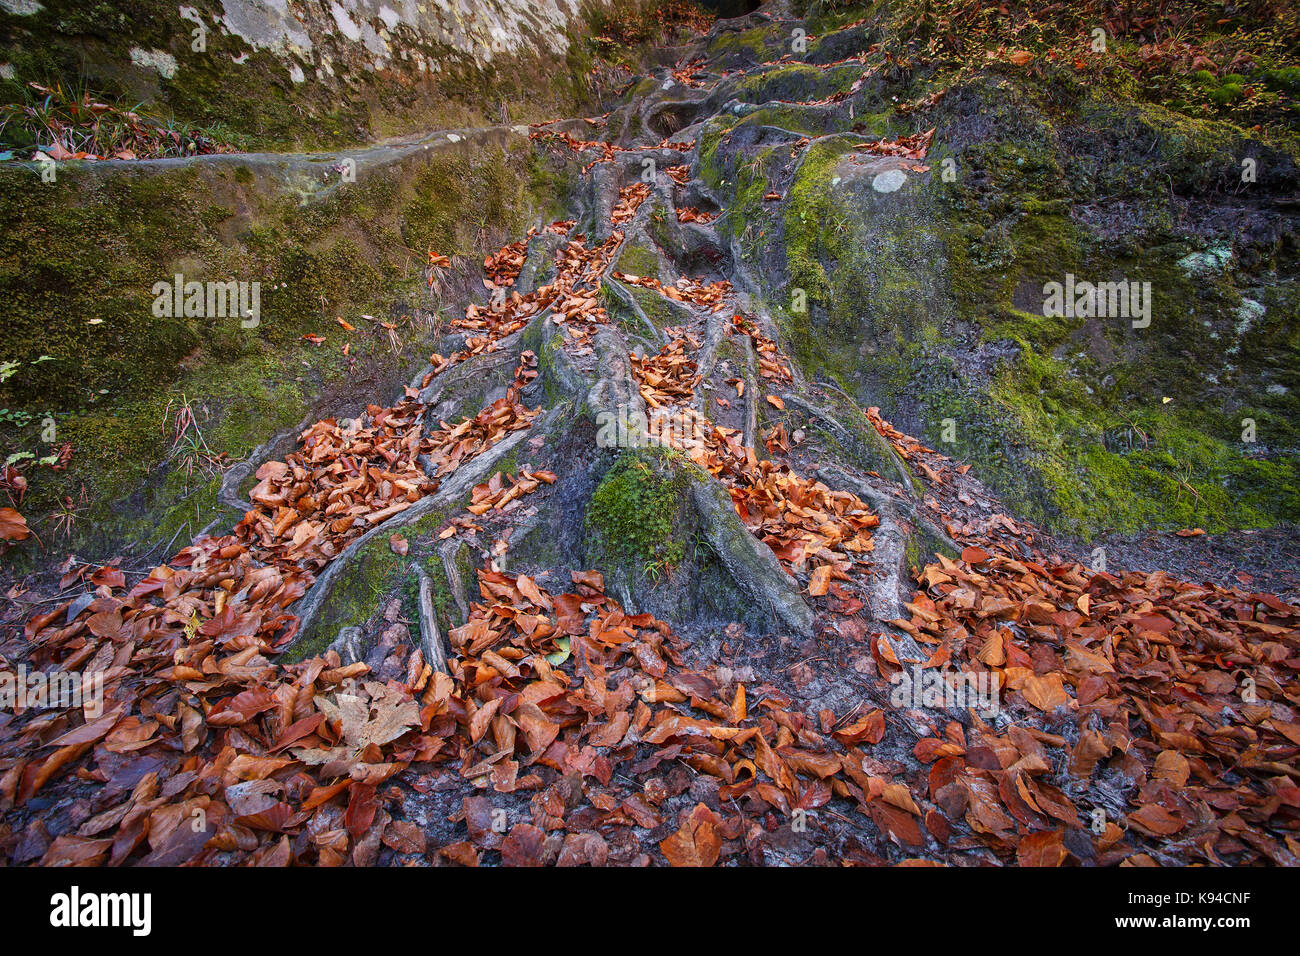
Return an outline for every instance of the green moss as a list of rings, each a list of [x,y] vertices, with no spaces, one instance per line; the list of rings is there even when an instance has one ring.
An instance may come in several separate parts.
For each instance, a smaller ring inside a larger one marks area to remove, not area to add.
[[[759,103],[781,100],[800,102],[820,100],[837,93],[846,92],[861,75],[861,68],[854,66],[839,67],[826,70],[802,63],[794,63],[752,73],[739,84],[736,95],[741,101]]]
[[[1240,101],[1244,95],[1244,86],[1239,83],[1226,83],[1209,93],[1211,101],[1220,106],[1225,106]]]
[[[639,276],[659,277],[659,257],[657,251],[635,242],[627,242],[622,249],[616,267],[618,271]]]
[[[365,625],[382,607],[385,598],[395,593],[401,597],[403,618],[419,622],[418,577],[411,566],[418,561],[432,580],[438,624],[443,633],[456,624],[452,615],[455,606],[441,561],[432,549],[437,540],[437,532],[459,508],[450,506],[424,515],[398,532],[411,544],[411,553],[404,558],[393,553],[387,535],[378,535],[363,546],[352,556],[344,573],[337,579],[322,606],[314,626],[298,638],[283,657],[288,662],[294,662],[323,653],[344,627]],[[467,587],[475,580],[473,573],[466,577],[461,573]],[[413,638],[419,642],[418,623],[414,627]]]
[[[726,115],[715,115],[706,120],[697,138],[697,145],[700,175],[703,182],[715,191],[722,189],[726,171],[722,157],[719,152],[723,140],[739,121],[737,117]]]
[[[1284,455],[1272,461],[1248,457],[1230,420],[1211,421],[1197,409],[1171,410],[1164,405],[1131,407],[1122,414],[1087,393],[1082,383],[1066,374],[1061,364],[1029,350],[999,375],[989,395],[994,403],[988,414],[1000,417],[1027,447],[1026,461],[1042,491],[1026,496],[1030,515],[1086,539],[1102,532],[1131,533],[1147,527],[1177,528],[1198,525],[1212,531],[1268,526],[1280,519],[1300,519],[1300,485],[1296,455]],[[977,463],[977,470],[1000,467],[987,456],[992,450],[977,432],[969,437],[961,435],[971,417],[966,411],[959,429],[958,452]],[[1008,475],[1000,475],[999,484],[1013,480]]]
[[[1016,510],[1054,529],[1084,536],[1156,526],[1255,527],[1296,516],[1296,432],[1288,422],[1289,392],[1230,399],[1222,413],[1206,410],[1205,381],[1186,370],[1220,368],[1243,305],[1226,269],[1193,278],[1178,263],[1190,249],[1180,244],[1158,247],[1095,237],[1071,213],[1079,183],[1140,197],[1153,229],[1165,228],[1170,175],[1180,190],[1197,188],[1234,165],[1239,133],[1225,124],[1183,120],[1155,106],[1132,110],[1094,102],[1088,123],[1132,125],[1142,150],[1106,149],[1119,157],[1100,174],[1061,148],[1057,132],[1022,101],[999,92],[986,110],[999,125],[999,137],[965,144],[958,154],[959,180],[924,184],[937,201],[872,205],[868,216],[843,199],[852,193],[834,187],[848,139],[828,139],[810,147],[786,193],[781,234],[751,235],[747,259],[784,255],[789,285],[764,303],[806,374],[828,376],[893,417],[914,415],[927,442],[966,462]],[[1150,329],[1130,330],[1129,322],[1042,316],[1042,283],[1063,280],[1068,271],[1082,278],[1150,281],[1156,292]],[[1294,313],[1294,299],[1269,284],[1273,300],[1239,346],[1241,373],[1275,381],[1295,350],[1277,317]],[[952,358],[952,341],[973,330],[999,350],[1016,347],[988,379]],[[1253,417],[1268,434],[1272,458],[1253,457],[1237,437],[1242,417]],[[1121,448],[1115,439],[1133,421],[1149,434],[1150,447]],[[712,161],[720,182],[739,177],[725,163],[721,136]],[[793,287],[808,292],[808,311],[795,313],[787,300]],[[956,426],[956,442],[941,442],[947,418]],[[1169,396],[1175,415],[1158,399]],[[1256,372],[1260,355],[1272,360]]]
[[[587,512],[586,523],[595,553],[619,565],[666,571],[676,567],[684,558],[684,543],[676,532],[684,502],[686,471],[675,461],[679,456],[667,449],[651,448],[624,452],[608,470],[595,490]]]
[[[657,292],[641,287],[627,287],[628,291],[649,320],[661,331],[672,327],[679,326],[689,320],[689,311],[673,302]]]
[[[576,163],[572,161],[552,162],[549,154],[538,151],[529,154],[527,162],[528,178],[526,189],[528,205],[541,211],[545,218],[552,221],[564,218],[567,214],[567,208],[563,200],[574,191],[578,182]]]
[[[769,27],[742,31],[726,32],[719,35],[710,42],[707,53],[710,58],[727,59],[743,59],[747,61],[760,62],[768,59],[768,39],[773,30],[780,30],[779,26],[774,25]]]
[[[1264,83],[1271,89],[1295,92],[1300,92],[1300,66],[1287,67],[1267,70],[1262,75]]]
[[[631,88],[625,96],[625,103],[635,104],[659,90],[659,82],[653,75],[643,78],[635,84]]]
[[[177,19],[176,6],[161,0],[105,0],[92,4],[47,0],[33,16],[0,15],[6,23],[0,42],[0,58],[14,69],[13,80],[1,84],[16,90],[29,80],[77,89],[86,84],[109,100],[119,96],[134,104],[144,93],[149,109],[183,123],[223,124],[239,137],[264,146],[309,149],[345,146],[432,129],[450,129],[547,120],[559,115],[591,115],[604,91],[593,75],[598,64],[591,38],[600,33],[591,26],[604,15],[603,5],[588,5],[568,24],[568,46],[562,61],[548,48],[534,43],[484,62],[451,46],[402,28],[391,39],[400,55],[389,69],[371,70],[336,58],[337,79],[315,78],[307,66],[308,82],[293,83],[286,60],[269,49],[253,49],[231,31],[210,29],[203,52],[191,51],[188,27]],[[131,47],[168,51],[178,62],[174,76],[143,81],[129,64]],[[640,52],[615,48],[611,53],[627,65],[640,66]],[[416,56],[437,66],[432,74],[415,69]]]
[[[494,462],[491,469],[484,480],[489,480],[494,475],[500,474],[504,477],[518,475],[519,470],[518,451],[518,445],[516,445]]]
[[[845,255],[845,244],[848,238],[838,224],[844,216],[834,203],[831,184],[832,174],[851,144],[843,139],[815,143],[808,148],[787,194],[784,212],[786,265],[791,285],[805,290],[811,303],[831,306],[831,285],[827,265],[832,269]]]
[[[172,443],[169,407],[188,399],[211,452],[237,460],[270,435],[300,421],[312,401],[346,386],[353,364],[397,367],[427,353],[423,330],[400,321],[405,302],[426,297],[420,270],[425,249],[480,258],[486,249],[521,232],[532,218],[538,186],[530,147],[516,150],[455,148],[421,156],[318,197],[301,197],[261,169],[203,162],[165,170],[90,170],[62,163],[56,182],[43,185],[34,171],[12,164],[0,170],[0,213],[11,226],[0,237],[0,292],[9,307],[0,330],[0,357],[25,363],[0,391],[0,405],[34,416],[23,429],[0,421],[0,439],[8,448],[46,455],[70,441],[74,455],[68,471],[30,470],[25,512],[41,537],[86,554],[115,554],[136,541],[154,542],[190,521],[195,530],[210,521],[210,498],[188,500],[208,480],[200,473],[172,477],[187,464]],[[233,278],[261,283],[261,324],[245,330],[237,319],[155,318],[152,286],[181,272],[186,281]],[[387,339],[354,318],[361,313],[397,318],[403,358],[394,359]],[[81,512],[71,539],[62,541],[51,520],[68,496]],[[41,439],[46,416],[54,420],[57,437],[52,447]],[[359,331],[344,335],[334,316],[350,316]],[[319,349],[301,341],[307,332],[326,336]],[[339,352],[344,340],[352,342],[348,358]],[[55,360],[30,364],[43,354]]]
[[[937,228],[930,222],[908,232],[877,231],[868,237],[861,235],[860,211],[836,200],[834,178],[853,141],[845,137],[820,141],[810,146],[786,194],[783,212],[783,247],[790,297],[797,288],[806,294],[805,310],[794,312],[794,300],[775,302],[791,351],[806,369],[820,370],[853,391],[853,380],[864,374],[894,376],[900,359],[911,353],[928,322],[934,292],[922,288],[912,262],[926,260],[935,263],[938,277],[945,275],[934,258]]]

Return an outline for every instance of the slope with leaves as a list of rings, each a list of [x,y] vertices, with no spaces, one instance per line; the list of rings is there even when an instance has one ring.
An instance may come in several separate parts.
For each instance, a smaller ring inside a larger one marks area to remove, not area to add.
[[[702,162],[688,130],[633,147],[543,135],[536,141],[597,156],[575,218],[539,228],[484,261],[487,303],[456,319],[457,336],[391,407],[373,406],[354,424],[325,419],[301,433],[298,452],[259,466],[248,512],[228,536],[200,538],[131,585],[120,568],[75,569],[53,600],[5,644],[6,662],[104,677],[105,713],[31,707],[0,719],[0,846],[13,863],[328,865],[394,863],[541,865],[923,863],[1051,865],[1296,864],[1300,738],[1300,609],[1274,595],[1148,573],[1091,571],[1028,522],[1016,519],[961,465],[804,374],[772,316],[738,290],[748,277],[718,233],[725,220],[672,213],[701,207],[698,180],[669,165],[651,183],[641,180],[645,155]],[[717,491],[814,621],[811,636],[685,614],[671,620],[632,607],[644,594],[612,595],[602,570],[568,562],[564,549],[539,547],[530,527],[558,537],[589,502],[598,468],[587,417],[616,401],[641,408],[700,488]],[[299,601],[373,531],[403,560],[449,543],[477,554],[463,613],[448,630],[447,665],[434,669],[390,600],[365,661],[341,644],[297,664],[276,661],[297,639]],[[427,541],[388,533],[392,523],[467,475],[496,448],[526,436],[531,460],[475,481]],[[898,701],[898,678],[930,674],[949,684],[973,675],[996,679],[995,717],[957,706],[946,692]],[[454,425],[433,414],[445,391],[480,377],[503,357],[512,373],[505,393]],[[674,301],[689,317],[679,326],[626,325],[616,290],[630,284]],[[658,278],[615,271],[629,242],[654,249]],[[527,262],[548,258],[545,282],[523,282]],[[871,460],[847,451],[874,441],[884,450]]]

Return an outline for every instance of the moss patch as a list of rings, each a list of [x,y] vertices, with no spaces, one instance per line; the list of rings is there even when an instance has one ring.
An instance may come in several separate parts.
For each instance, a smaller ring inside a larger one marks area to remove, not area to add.
[[[624,452],[605,474],[595,491],[587,512],[586,522],[594,552],[618,565],[639,567],[653,575],[673,570],[684,558],[684,543],[676,532],[681,525],[680,516],[685,504],[686,478],[684,470],[676,465],[674,452],[657,448]]]

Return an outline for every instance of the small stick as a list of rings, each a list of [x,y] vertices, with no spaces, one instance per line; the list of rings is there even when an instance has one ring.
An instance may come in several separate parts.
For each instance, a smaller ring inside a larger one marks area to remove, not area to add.
[[[434,672],[448,673],[447,657],[437,623],[433,594],[432,580],[422,567],[416,564],[415,570],[419,579],[419,609],[422,651],[425,660]]]

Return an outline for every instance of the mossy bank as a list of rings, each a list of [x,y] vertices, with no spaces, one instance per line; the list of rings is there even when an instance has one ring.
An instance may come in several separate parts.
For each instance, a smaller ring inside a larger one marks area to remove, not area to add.
[[[63,471],[32,465],[24,510],[44,545],[107,558],[138,541],[155,542],[189,524],[191,533],[207,524],[217,485],[207,455],[238,459],[279,431],[351,403],[354,410],[393,393],[422,364],[448,311],[463,303],[483,254],[552,216],[574,173],[561,159],[546,160],[517,132],[497,129],[452,143],[446,136],[424,147],[357,153],[354,181],[343,181],[333,162],[263,156],[221,157],[147,164],[60,164],[55,182],[43,182],[38,167],[0,168],[0,215],[11,225],[0,238],[0,288],[8,307],[0,331],[0,355],[19,364],[1,388],[5,453],[44,458],[70,444],[71,462]],[[158,315],[156,287],[186,281],[259,283],[258,317]],[[452,256],[452,265],[429,286],[428,252]],[[176,430],[182,405],[193,411],[195,428]],[[6,560],[40,552],[33,540]]]
[[[799,62],[761,68],[710,97],[730,107],[706,120],[699,133],[701,177],[729,212],[720,227],[729,237],[804,374],[836,384],[934,446],[966,462],[1015,509],[1052,529],[1085,538],[1152,527],[1252,528],[1300,519],[1298,220],[1289,202],[1297,179],[1298,137],[1286,125],[1240,126],[1231,112],[1206,118],[1106,78],[1096,83],[1064,64],[1025,71],[993,57],[959,63],[913,51],[918,63],[871,69],[839,102],[822,102],[847,88],[836,59],[872,50],[901,27],[902,5],[882,4],[808,21],[818,34]],[[1148,293],[1143,314],[1049,314],[1048,284],[1124,282]],[[717,38],[711,48],[719,67],[735,65],[760,49],[772,60],[771,24]],[[874,153],[863,145],[922,133],[937,130],[925,162]]]

